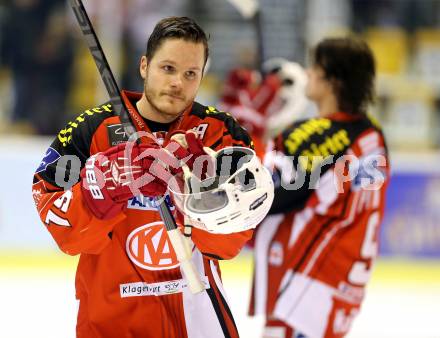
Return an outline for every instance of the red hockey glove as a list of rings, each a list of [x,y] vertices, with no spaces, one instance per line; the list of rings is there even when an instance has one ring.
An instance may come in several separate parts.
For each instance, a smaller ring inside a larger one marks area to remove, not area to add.
[[[84,198],[88,206],[97,218],[104,219],[111,218],[115,216],[125,208],[128,199],[140,194],[152,197],[165,194],[167,187],[167,182],[172,175],[155,159],[160,159],[162,162],[171,164],[172,158],[160,152],[160,146],[153,142],[139,145],[132,143],[126,143],[113,147],[102,153],[95,154],[88,159],[85,166],[81,172],[82,183],[81,185]]]
[[[196,132],[192,130],[185,131],[175,131],[166,140],[164,145],[166,150],[170,153],[174,155],[177,159],[186,164],[189,168],[198,178],[203,179],[213,174],[214,168],[214,159],[208,153],[209,149],[206,148],[198,137]],[[173,173],[177,173],[181,171],[181,166],[178,167],[170,168]]]
[[[253,137],[261,138],[265,135],[267,113],[277,101],[277,94],[281,86],[281,82],[276,75],[270,74],[266,76],[261,80],[261,75],[256,71],[243,68],[238,68],[230,71],[227,77],[222,96],[219,104],[221,110],[230,112],[238,121]]]

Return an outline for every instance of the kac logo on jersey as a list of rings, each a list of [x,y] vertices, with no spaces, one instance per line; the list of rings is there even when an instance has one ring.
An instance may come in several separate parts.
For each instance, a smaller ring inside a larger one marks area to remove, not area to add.
[[[162,270],[171,269],[179,266],[176,254],[169,239],[163,222],[154,222],[140,227],[131,232],[127,238],[126,247],[127,254],[132,262],[143,269],[152,270]]]
[[[44,157],[41,162],[36,171],[36,173],[39,173],[43,171],[51,164],[58,160],[61,156],[56,150],[51,147],[49,147]]]

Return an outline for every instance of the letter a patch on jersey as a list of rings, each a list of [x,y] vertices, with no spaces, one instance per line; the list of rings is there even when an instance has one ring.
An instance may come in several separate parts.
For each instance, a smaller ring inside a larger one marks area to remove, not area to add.
[[[153,222],[137,228],[131,232],[127,238],[126,249],[128,255],[132,262],[143,269],[152,270],[160,270],[171,269],[180,266],[176,255],[168,236],[163,222]]]

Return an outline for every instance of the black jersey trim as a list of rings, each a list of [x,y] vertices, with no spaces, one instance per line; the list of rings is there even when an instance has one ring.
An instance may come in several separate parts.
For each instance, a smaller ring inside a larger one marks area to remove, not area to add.
[[[202,252],[203,255],[208,257],[212,259],[219,260],[224,260],[224,259],[217,255],[208,253]]]
[[[222,136],[210,146],[210,148],[215,150],[218,146],[222,144],[223,138],[223,136]]]
[[[196,102],[194,102],[193,108],[189,115],[193,115],[199,117],[200,119],[213,118],[219,120],[223,122],[225,127],[229,134],[231,134],[234,139],[244,142],[248,146],[250,146],[252,141],[251,138],[245,129],[234,119],[232,115],[226,112],[222,112],[211,106],[204,106]]]
[[[227,327],[225,320],[221,311],[220,305],[216,297],[215,292],[212,288],[210,288],[206,290],[215,311],[220,324],[225,338],[231,338],[230,334]]]
[[[235,329],[238,333],[238,329],[231,311],[228,305],[228,304],[223,296],[223,294],[219,291],[220,298],[225,309],[234,326]]]
[[[88,109],[79,115],[73,120],[67,123],[66,127],[59,132],[50,147],[56,150],[59,154],[60,158],[65,155],[76,155],[80,161],[80,171],[83,167],[88,157],[90,157],[90,148],[94,134],[101,124],[108,118],[114,116],[112,105],[108,102],[94,108]],[[60,159],[50,164],[42,171],[39,174],[41,178],[54,186],[59,187],[55,180],[57,167]],[[71,172],[70,168],[61,168],[64,170],[66,177],[73,175],[79,179],[79,172]]]

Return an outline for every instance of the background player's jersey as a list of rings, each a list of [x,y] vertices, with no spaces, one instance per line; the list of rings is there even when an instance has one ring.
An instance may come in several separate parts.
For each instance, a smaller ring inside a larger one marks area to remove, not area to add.
[[[115,115],[111,104],[107,103],[85,111],[60,132],[48,150],[34,177],[33,194],[40,217],[62,251],[71,255],[81,254],[76,276],[76,295],[80,302],[77,329],[78,337],[204,337],[238,337],[237,331],[223,291],[217,259],[229,259],[235,256],[253,233],[249,231],[228,235],[216,235],[194,228],[192,234],[194,262],[209,288],[200,295],[192,295],[187,288],[176,257],[157,209],[151,198],[139,196],[130,199],[125,210],[114,218],[105,221],[96,218],[87,207],[82,195],[79,179],[79,173],[88,157],[127,140],[119,118]],[[230,145],[251,146],[250,138],[229,114],[218,111],[214,108],[194,103],[167,131],[195,129],[204,145],[216,150]],[[123,97],[129,109],[135,109],[134,103],[140,98],[140,94],[124,92]]]
[[[265,313],[281,320],[310,337],[340,337],[347,331],[364,296],[364,287],[369,279],[373,261],[377,254],[379,226],[383,217],[385,193],[389,172],[386,146],[381,130],[367,117],[354,117],[348,114],[337,113],[328,117],[298,121],[274,140],[276,153],[269,154],[265,161],[274,165],[274,178],[278,187],[275,192],[275,198],[271,213],[258,228],[255,241],[255,271],[250,313]]]

